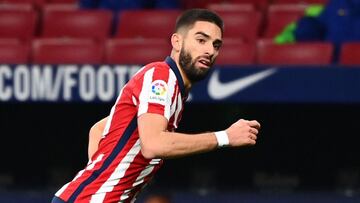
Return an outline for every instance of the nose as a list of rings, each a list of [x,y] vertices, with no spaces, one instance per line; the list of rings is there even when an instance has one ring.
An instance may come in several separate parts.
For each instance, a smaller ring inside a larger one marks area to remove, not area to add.
[[[212,43],[208,43],[206,47],[205,54],[210,56],[211,59],[212,57],[215,53],[216,51]]]

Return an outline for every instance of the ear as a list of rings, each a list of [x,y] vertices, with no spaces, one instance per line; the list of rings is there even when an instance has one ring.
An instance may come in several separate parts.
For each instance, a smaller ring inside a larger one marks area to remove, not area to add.
[[[181,50],[182,46],[182,36],[178,33],[174,33],[171,37],[171,43],[174,50],[178,52]]]

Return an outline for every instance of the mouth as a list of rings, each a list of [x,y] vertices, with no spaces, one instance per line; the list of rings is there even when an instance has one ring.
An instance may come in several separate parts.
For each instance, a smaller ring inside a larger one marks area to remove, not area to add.
[[[210,60],[202,58],[203,59],[199,59],[198,62],[201,66],[208,68],[212,65],[211,64]]]

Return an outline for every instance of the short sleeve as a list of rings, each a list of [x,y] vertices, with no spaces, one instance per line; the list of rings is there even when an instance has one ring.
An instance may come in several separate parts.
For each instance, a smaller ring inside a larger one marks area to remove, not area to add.
[[[145,113],[153,113],[163,115],[168,121],[170,118],[170,114],[171,114],[170,110],[174,99],[174,95],[176,86],[176,76],[171,72],[169,68],[165,67],[153,67],[146,71],[143,77],[141,87],[139,98],[138,112],[138,116],[139,116]]]

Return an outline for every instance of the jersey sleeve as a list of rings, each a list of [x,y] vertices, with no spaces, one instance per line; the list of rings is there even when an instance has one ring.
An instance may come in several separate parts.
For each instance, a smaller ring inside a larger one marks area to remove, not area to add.
[[[177,86],[176,76],[171,72],[169,68],[165,67],[154,67],[145,72],[143,77],[142,84],[139,96],[138,115],[139,116],[145,113],[153,113],[163,115],[169,121],[171,114],[171,107],[174,100]]]

